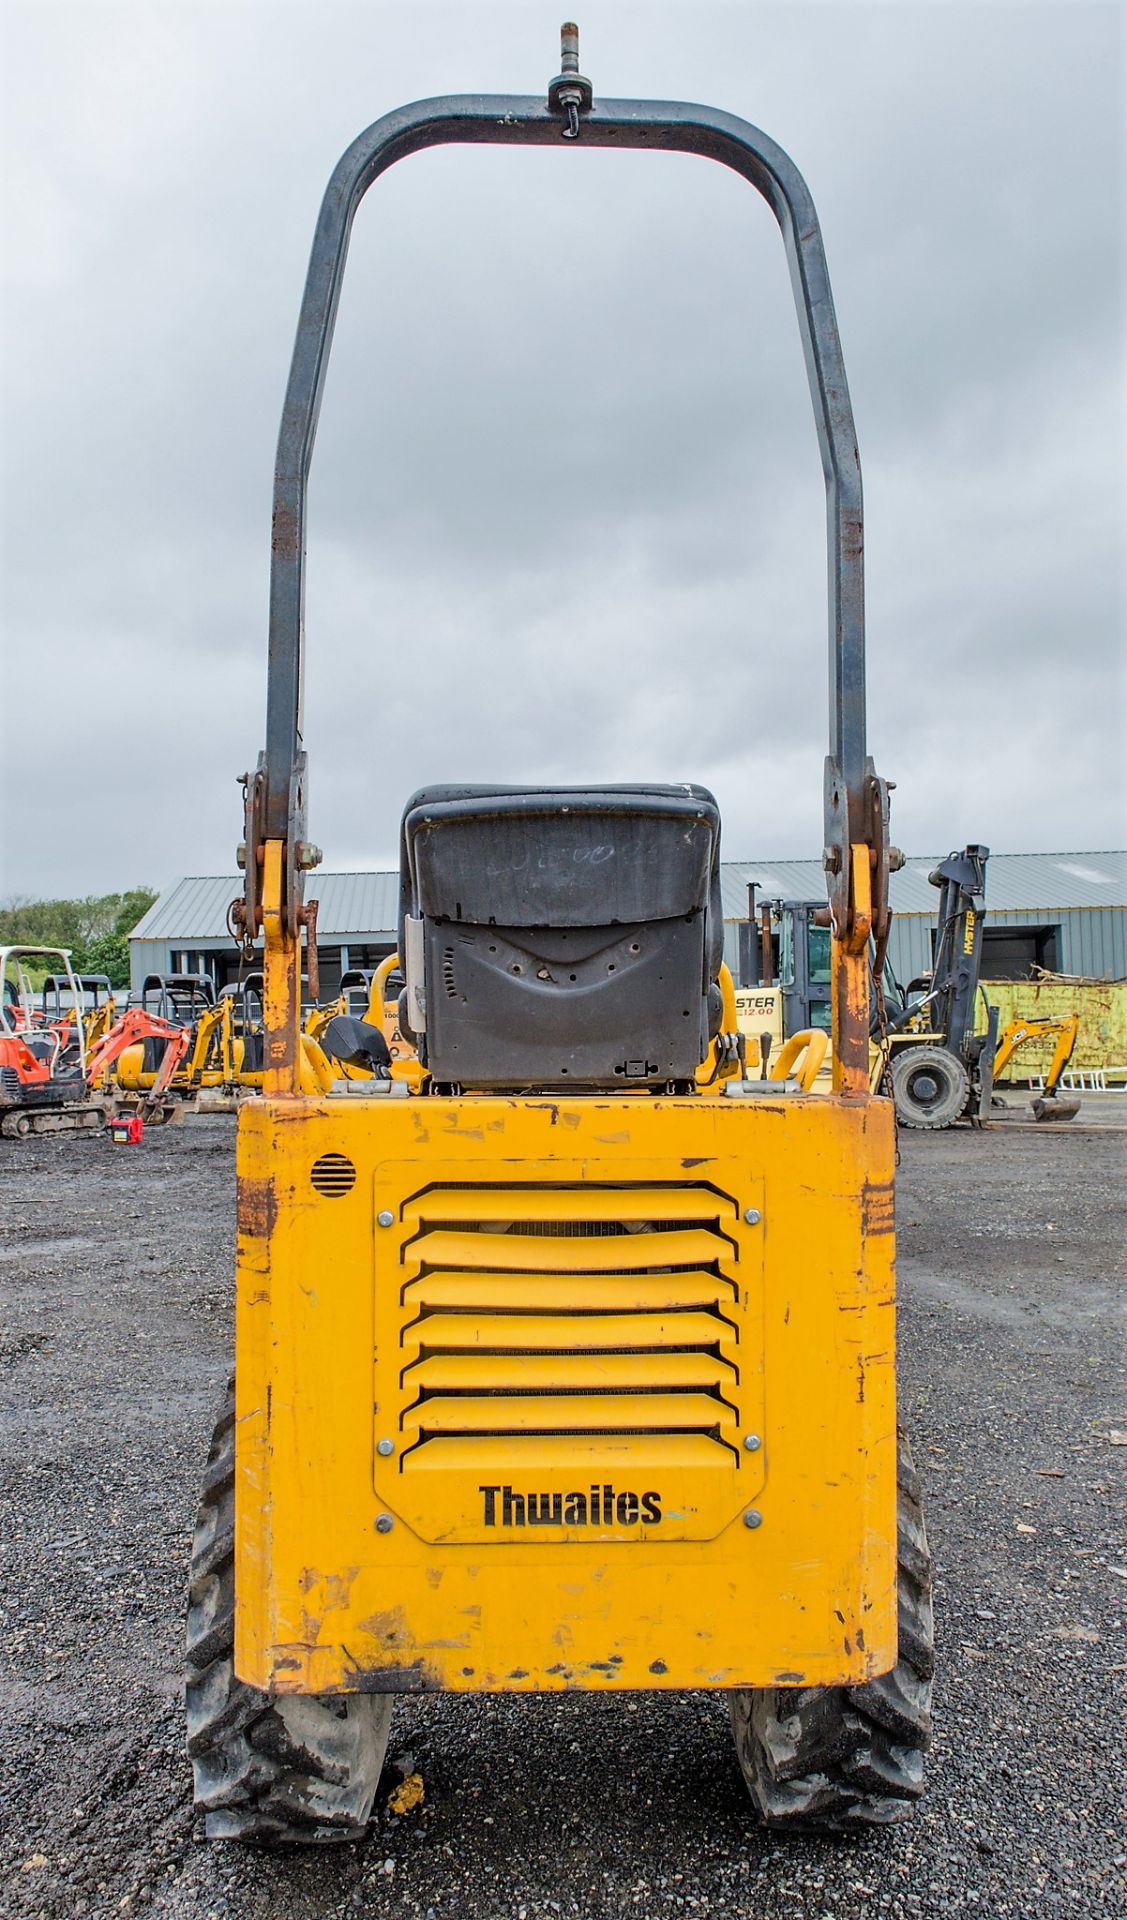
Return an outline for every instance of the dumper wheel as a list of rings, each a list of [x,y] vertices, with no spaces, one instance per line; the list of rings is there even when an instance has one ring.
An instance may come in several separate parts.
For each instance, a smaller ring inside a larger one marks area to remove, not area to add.
[[[187,1629],[186,1710],[189,1753],[193,1762],[196,1808],[203,1811],[206,1836],[274,1845],[347,1841],[360,1837],[368,1821],[387,1745],[392,1702],[385,1695],[310,1696],[273,1699],[238,1680],[234,1673],[234,1390],[232,1382],[212,1440],[191,1556]]]
[[[900,1434],[898,1456],[899,1660],[890,1674],[857,1687],[744,1689],[729,1696],[738,1761],[762,1820],[771,1828],[837,1833],[894,1823],[908,1817],[923,1788],[924,1754],[930,1742],[934,1655],[930,1557],[921,1509],[919,1485],[905,1436]]]
[[[891,1081],[896,1114],[900,1123],[909,1128],[928,1130],[944,1129],[954,1124],[966,1110],[970,1092],[969,1076],[961,1060],[945,1048],[931,1045],[912,1045],[899,1050],[891,1065]]]

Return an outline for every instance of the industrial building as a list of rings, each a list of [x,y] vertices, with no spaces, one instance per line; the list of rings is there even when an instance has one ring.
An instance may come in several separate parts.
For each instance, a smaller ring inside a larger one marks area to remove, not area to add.
[[[1027,978],[1034,967],[1096,980],[1127,977],[1127,851],[992,855],[987,866],[987,908],[983,976],[994,980]],[[226,923],[228,905],[241,890],[241,879],[234,876],[183,877],[169,885],[130,935],[132,991],[139,992],[146,974],[207,971],[220,986],[237,974],[239,960]],[[318,901],[318,949],[322,999],[337,992],[342,974],[352,968],[373,966],[395,947],[399,884],[394,872],[316,873],[307,882],[307,897]],[[825,899],[824,875],[819,861],[730,861],[722,866],[726,956],[736,978],[741,980],[739,926],[766,901]],[[895,920],[889,950],[896,977],[905,983],[930,968],[938,895],[927,879],[939,855],[910,857],[890,881]]]

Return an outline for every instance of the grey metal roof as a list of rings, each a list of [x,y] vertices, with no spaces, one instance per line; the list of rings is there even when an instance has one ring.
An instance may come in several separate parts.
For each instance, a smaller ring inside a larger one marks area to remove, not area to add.
[[[1127,908],[1127,851],[1041,854],[992,854],[986,870],[986,902],[988,911],[1034,913],[1082,908]],[[758,899],[822,899],[825,895],[824,875],[819,861],[726,862],[721,867],[725,919],[746,917],[748,882],[756,882]],[[943,854],[907,857],[904,868],[890,877],[891,902],[894,913],[935,915],[937,894],[927,878]]]
[[[987,907],[997,912],[1014,911],[1029,914],[1078,908],[1127,908],[1127,851],[992,855],[987,868]],[[394,936],[398,906],[398,876],[393,871],[315,874],[307,884],[307,896],[319,901],[318,935],[322,939]],[[197,876],[180,879],[165,890],[134,929],[131,938],[186,942],[224,939],[228,904],[242,888],[237,876]],[[758,899],[823,899],[826,891],[820,861],[727,862],[721,867],[724,918],[746,917],[748,882],[755,881]],[[896,913],[934,915],[937,896],[927,877],[940,855],[911,857],[891,881],[892,906]]]
[[[306,898],[318,900],[318,939],[388,933],[393,938],[398,916],[398,874],[385,872],[363,873],[317,874],[307,880]],[[132,932],[131,938],[175,941],[214,940],[227,937],[226,916],[229,903],[242,890],[241,878],[234,876],[199,876],[182,878],[164,890]]]

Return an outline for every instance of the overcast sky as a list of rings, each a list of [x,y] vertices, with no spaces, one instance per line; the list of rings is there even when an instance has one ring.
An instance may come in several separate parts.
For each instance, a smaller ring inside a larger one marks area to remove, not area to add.
[[[449,148],[408,159],[375,186],[358,215],[313,470],[308,568],[306,725],[313,834],[332,869],[391,866],[404,799],[426,781],[703,780],[719,796],[729,858],[817,856],[825,743],[825,533],[821,471],[782,246],[767,206],[734,174],[694,157],[583,151]],[[560,0],[462,4],[6,3],[4,23],[4,669],[6,803],[0,897],[94,892],[233,868],[241,824],[235,778],[263,744],[271,486],[276,432],[313,224],[334,161],[363,126],[401,102],[447,91],[540,93],[557,67]],[[1124,845],[1124,11],[1117,5],[637,4],[587,0],[580,13],[582,65],[602,95],[699,99],[756,121],[793,155],[819,206],[858,426],[865,480],[871,752],[896,791],[893,838],[914,853],[980,840],[1003,852]]]

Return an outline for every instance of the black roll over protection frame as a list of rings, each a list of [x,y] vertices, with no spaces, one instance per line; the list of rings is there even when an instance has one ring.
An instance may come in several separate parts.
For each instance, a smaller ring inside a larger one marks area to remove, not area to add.
[[[866,752],[862,487],[856,434],[819,223],[807,185],[788,155],[758,128],[727,112],[679,101],[598,100],[578,67],[578,30],[569,22],[563,26],[561,67],[545,97],[465,95],[432,98],[400,108],[378,119],[343,153],[324,194],[310,257],[280,428],[274,479],[266,748],[253,775],[244,775],[246,831],[238,855],[246,877],[243,897],[234,905],[234,926],[245,943],[261,932],[263,847],[268,839],[282,843],[283,924],[295,942],[306,919],[304,876],[322,857],[306,836],[306,757],[302,747],[305,535],[308,473],[353,220],[361,200],[378,176],[409,154],[443,144],[550,145],[562,140],[611,150],[625,148],[683,152],[711,158],[739,173],[764,197],[778,221],[786,251],[821,453],[827,500],[829,616],[829,751],[825,765],[825,866],[834,936],[854,955],[863,951],[871,931],[876,940],[878,972],[888,927],[888,873],[901,859],[888,842],[888,790]],[[852,1055],[859,1074],[868,1028],[867,992],[847,995],[851,1006],[840,1009],[836,1053]],[[867,850],[865,899],[857,898],[857,849]]]

